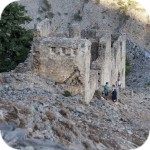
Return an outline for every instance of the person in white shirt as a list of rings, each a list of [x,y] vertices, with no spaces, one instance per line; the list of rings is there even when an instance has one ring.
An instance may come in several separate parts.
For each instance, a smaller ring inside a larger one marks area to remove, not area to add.
[[[121,90],[122,82],[120,80],[119,78],[117,84],[118,84],[119,90]]]

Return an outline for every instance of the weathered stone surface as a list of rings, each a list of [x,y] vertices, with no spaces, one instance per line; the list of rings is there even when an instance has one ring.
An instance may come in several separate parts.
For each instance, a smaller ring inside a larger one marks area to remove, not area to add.
[[[80,94],[82,99],[87,102],[91,99],[88,95],[90,94],[90,85],[88,81],[89,81],[90,75],[90,48],[91,44],[90,41],[82,39],[81,40],[77,39],[65,38],[46,38],[39,41],[39,44],[34,46],[33,55],[33,63],[32,68],[42,76],[53,79],[56,83],[62,84],[66,84],[66,86],[67,90],[71,92],[76,94]]]
[[[69,33],[70,34],[69,37],[74,38],[78,38],[76,39],[81,38],[81,29],[79,24],[77,23],[75,23],[71,25],[70,24]]]
[[[26,134],[24,130],[22,129],[16,128],[15,130],[11,131],[3,131],[3,135],[4,141],[5,139],[9,146],[10,145],[16,145],[17,141],[21,141],[25,139],[27,135]]]
[[[125,88],[125,68],[126,50],[126,37],[125,35],[121,35],[117,37],[115,41],[111,38],[111,34],[107,34],[104,36],[102,36],[99,40],[98,55],[96,60],[91,63],[91,68],[98,71],[99,75],[99,85],[102,86],[107,82],[109,82],[110,85],[115,85],[119,77],[122,83],[122,88]]]
[[[44,20],[44,19],[49,17],[47,13],[49,12],[53,15],[50,17],[51,21],[49,22],[50,26],[50,30],[52,34],[53,32],[52,36],[55,36],[55,32],[63,34],[60,34],[66,37],[63,33],[67,33],[68,36],[68,27],[73,23],[79,22],[81,26],[81,30],[91,29],[96,30],[100,30],[105,32],[108,31],[114,33],[115,29],[119,27],[120,23],[122,20],[122,12],[119,8],[119,5],[117,4],[117,0],[102,0],[98,5],[95,0],[83,1],[79,0],[73,1],[75,0],[67,0],[63,1],[59,0],[51,1],[53,0],[48,0],[48,2],[51,6],[49,10],[46,9],[48,9],[44,3],[40,0],[21,0],[21,4],[25,5],[29,15],[33,18],[32,22],[28,25],[27,26],[33,29],[34,28],[34,24],[38,24],[36,23]],[[147,16],[149,14],[145,11],[139,11],[132,9],[128,12],[131,16],[120,28],[120,32],[124,32],[127,33],[128,38],[142,46],[144,45],[148,47],[150,46],[148,40],[149,42],[149,24]],[[82,20],[78,21],[74,17],[74,15],[77,15]],[[45,31],[48,31],[46,34],[50,33],[49,32],[49,31],[47,27],[49,26],[45,25]]]
[[[22,145],[26,145],[26,146],[21,148],[21,150],[73,150],[71,149],[65,148],[62,146],[58,144],[55,144],[55,143],[48,140],[43,141],[35,139],[31,140],[27,139],[27,140],[22,141],[18,144]],[[28,146],[29,145],[31,146]]]

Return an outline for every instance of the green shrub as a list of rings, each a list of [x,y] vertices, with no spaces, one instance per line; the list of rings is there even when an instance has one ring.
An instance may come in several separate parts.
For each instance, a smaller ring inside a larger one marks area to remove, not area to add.
[[[130,74],[132,70],[132,65],[131,67],[130,61],[127,57],[126,59],[126,63],[125,70],[125,74],[128,75]]]
[[[146,10],[142,8],[138,8],[138,4],[139,4],[137,1],[133,0],[126,0],[128,1],[122,0],[118,0],[117,3],[119,5],[120,9],[122,9],[126,14],[129,10],[133,9],[139,11],[143,11]]]
[[[43,9],[39,12],[42,13],[43,13],[47,11],[47,8],[43,7],[40,9]]]
[[[141,76],[143,75],[139,75],[139,78],[143,77]]]
[[[130,7],[130,9],[136,9],[138,5],[138,2],[133,0],[128,0],[128,7]]]
[[[64,91],[63,96],[67,97],[72,96],[71,92],[67,91]]]
[[[43,20],[39,17],[35,19],[38,21],[40,21]]]
[[[49,0],[43,0],[44,7],[43,5],[42,10],[39,10],[40,13],[45,13],[45,18],[53,19],[52,18],[54,17],[54,13],[51,11],[51,4],[47,1]],[[60,15],[60,14],[59,13],[59,15]]]
[[[128,57],[126,57],[126,65],[129,66],[130,66],[130,61]]]
[[[54,17],[54,13],[50,12],[48,12],[48,18],[53,18]]]
[[[116,6],[116,3],[112,2],[111,5],[112,6]]]
[[[147,83],[145,84],[148,86],[150,86],[150,81]]]
[[[99,4],[100,2],[100,0],[96,0],[96,4]]]
[[[132,68],[131,66],[127,66],[126,64],[126,75],[129,75],[130,72],[131,74]]]
[[[137,82],[137,79],[133,79],[133,82]]]
[[[61,16],[61,13],[60,12],[56,13],[60,16]]]
[[[144,12],[147,11],[143,8],[137,8],[138,11]]]
[[[134,0],[117,0],[117,5],[118,3],[119,9],[122,11],[119,11],[119,24],[117,28],[116,27],[115,32],[119,32],[120,28],[123,28],[127,21],[130,17],[130,11],[133,10],[137,11],[141,11],[141,12],[145,10],[143,8],[139,8],[139,3]]]
[[[81,21],[82,20],[82,16],[80,15],[80,11],[79,9],[78,13],[74,14],[74,20],[77,21]]]
[[[51,8],[51,4],[49,4],[49,2],[47,0],[43,0],[43,2],[49,11]]]

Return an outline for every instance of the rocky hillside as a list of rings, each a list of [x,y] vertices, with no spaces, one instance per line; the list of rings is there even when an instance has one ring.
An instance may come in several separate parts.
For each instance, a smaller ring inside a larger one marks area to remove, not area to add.
[[[129,57],[129,61],[131,69],[131,73],[126,77],[126,83],[127,87],[131,90],[134,90],[141,93],[149,94],[150,92],[150,86],[148,86],[150,83],[150,59],[149,55],[147,56],[146,57],[146,52],[143,52],[143,49],[140,49],[138,46],[131,42],[127,41],[127,56]],[[148,51],[147,53],[149,54]]]
[[[77,1],[71,0],[21,0],[21,4],[25,6],[28,11],[28,14],[32,17],[33,21],[28,25],[30,28],[34,28],[34,24],[35,24],[48,17],[51,21],[51,27],[53,31],[60,32],[66,32],[68,29],[69,25],[75,22],[79,23],[81,27],[81,30],[85,29],[102,30],[111,32],[115,32],[117,30],[120,32],[125,32],[127,35],[128,39],[129,39],[133,42],[137,43],[142,47],[150,48],[149,47],[149,38],[148,33],[149,35],[148,15],[146,11],[139,6],[137,7],[140,9],[134,9],[134,4],[132,4],[128,6],[126,15],[122,14],[124,10],[121,3],[119,3],[119,0],[75,0]]]
[[[2,130],[3,137],[7,143],[15,148],[21,148],[21,150],[124,150],[136,148],[143,144],[147,138],[150,127],[150,58],[145,57],[145,52],[148,45],[145,44],[145,37],[148,41],[147,34],[145,33],[146,25],[146,12],[137,11],[133,12],[132,17],[128,18],[125,24],[121,26],[119,20],[120,12],[116,0],[103,0],[99,1],[95,0],[22,0],[21,3],[26,6],[28,13],[34,20],[27,26],[33,28],[35,23],[39,22],[45,18],[51,18],[51,26],[54,31],[61,32],[66,32],[70,24],[77,21],[81,26],[81,30],[85,29],[106,30],[114,32],[120,28],[119,32],[123,32],[126,31],[128,40],[127,41],[127,54],[132,68],[130,73],[127,77],[127,87],[119,93],[119,102],[113,103],[111,99],[105,100],[101,97],[101,91],[96,91],[95,95],[91,102],[87,104],[80,100],[78,95],[73,95],[69,93],[61,86],[49,79],[40,77],[38,74],[28,71],[25,73],[19,73],[15,70],[5,73],[0,73],[0,130]]]
[[[51,149],[58,150],[65,150],[69,149],[78,150],[83,150],[87,149],[92,150],[124,150],[138,147],[144,143],[148,136],[148,131],[150,128],[150,120],[149,116],[150,110],[150,94],[135,93],[131,94],[131,91],[123,90],[120,94],[120,100],[114,104],[111,100],[105,100],[101,98],[101,92],[97,91],[92,101],[88,104],[80,101],[78,95],[68,95],[61,86],[57,85],[49,79],[42,78],[35,74],[28,72],[26,74],[14,73],[13,71],[9,73],[2,73],[0,77],[0,129],[3,130],[3,136],[8,144],[16,148],[21,148],[24,150],[47,150]],[[67,148],[63,148],[63,146]]]

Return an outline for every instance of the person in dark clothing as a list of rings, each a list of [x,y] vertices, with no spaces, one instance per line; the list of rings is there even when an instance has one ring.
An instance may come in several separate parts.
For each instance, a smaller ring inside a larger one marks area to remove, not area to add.
[[[117,101],[117,91],[115,87],[115,85],[113,85],[112,97],[112,101],[115,102]]]

